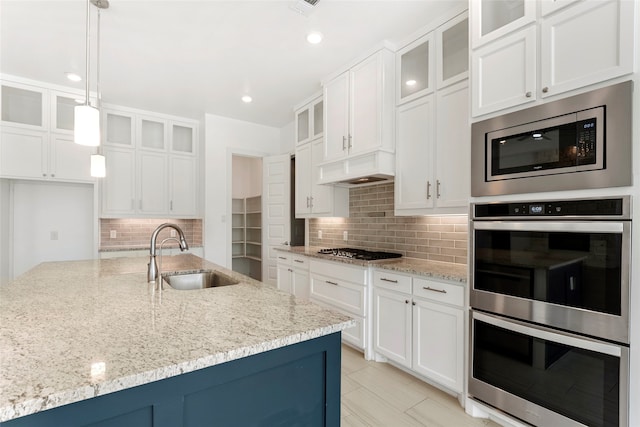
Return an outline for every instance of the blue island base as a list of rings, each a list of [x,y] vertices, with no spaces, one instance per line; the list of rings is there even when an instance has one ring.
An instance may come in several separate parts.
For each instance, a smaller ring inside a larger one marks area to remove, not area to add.
[[[333,334],[140,386],[48,410],[2,423],[2,427],[176,427],[233,426],[338,426],[340,422],[340,385],[341,339],[339,332]]]

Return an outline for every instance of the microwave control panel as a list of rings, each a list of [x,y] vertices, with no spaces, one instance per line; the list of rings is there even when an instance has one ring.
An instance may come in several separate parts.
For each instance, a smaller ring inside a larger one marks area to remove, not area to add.
[[[475,204],[473,210],[474,219],[491,218],[516,217],[526,218],[539,217],[614,217],[622,218],[626,209],[624,209],[625,201],[628,205],[628,198],[622,197],[621,198],[556,201],[515,202]]]

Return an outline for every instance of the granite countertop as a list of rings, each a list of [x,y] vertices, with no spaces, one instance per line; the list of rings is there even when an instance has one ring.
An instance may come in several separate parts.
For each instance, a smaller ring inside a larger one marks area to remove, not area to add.
[[[466,265],[419,259],[406,257],[384,260],[367,261],[333,256],[317,253],[322,247],[304,246],[282,246],[275,249],[286,252],[303,255],[315,258],[354,265],[369,266],[381,269],[386,269],[409,274],[419,275],[432,278],[452,281],[466,284],[467,280],[467,267]]]
[[[160,291],[146,281],[147,258],[142,257],[43,263],[6,285],[0,287],[0,422],[48,409],[177,375],[340,331],[355,324],[350,318],[293,297],[255,280],[188,254],[164,257],[162,272],[214,269],[238,279],[241,283],[231,286],[200,290],[182,291],[166,288]]]

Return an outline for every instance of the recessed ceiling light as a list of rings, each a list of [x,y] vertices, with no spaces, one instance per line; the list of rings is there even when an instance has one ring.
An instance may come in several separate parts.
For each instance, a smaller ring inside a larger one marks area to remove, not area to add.
[[[323,38],[323,35],[319,32],[312,32],[307,35],[307,41],[312,44],[317,44],[321,42]]]
[[[246,95],[241,98],[244,103],[250,103],[252,102],[252,98],[253,97]]]
[[[77,82],[82,80],[82,79],[78,74],[70,72],[66,72],[68,73],[65,73],[66,77],[71,81]]]
[[[417,81],[412,79],[411,80],[407,80],[405,83],[406,85],[412,87],[410,86],[415,86],[417,83]]]

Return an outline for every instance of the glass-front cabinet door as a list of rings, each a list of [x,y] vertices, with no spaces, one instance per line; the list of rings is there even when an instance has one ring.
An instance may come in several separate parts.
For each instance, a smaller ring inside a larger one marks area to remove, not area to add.
[[[195,154],[196,150],[196,142],[195,144],[196,132],[194,126],[187,123],[171,122],[170,125],[171,151],[175,153],[184,154]]]
[[[166,126],[165,122],[157,119],[144,117],[140,117],[138,122],[139,126],[139,137],[138,139],[140,148],[162,151],[166,150]]]
[[[495,40],[509,33],[526,25],[535,20],[536,6],[535,0],[475,0],[470,2],[470,7],[472,30],[471,40],[474,49],[490,41]]]
[[[126,146],[132,148],[134,147],[134,119],[132,115],[118,111],[112,111],[104,108],[103,124],[104,140],[106,144],[111,145]]]
[[[436,85],[438,89],[459,81],[468,78],[469,62],[469,44],[468,40],[469,28],[468,12],[464,12],[441,27],[436,31],[437,57],[437,70],[436,75],[437,81]]]
[[[52,124],[52,130],[56,132],[71,134],[74,130],[74,124],[75,106],[84,104],[84,98],[81,96],[75,96],[71,94],[54,93],[52,95],[52,116],[51,120]]]
[[[321,99],[315,102],[312,107],[313,111],[313,139],[315,139],[322,136],[323,134],[324,119],[323,112],[323,100]]]
[[[3,124],[22,126],[47,130],[47,118],[45,113],[48,100],[46,91],[38,88],[16,83],[5,83],[3,82],[1,86],[1,106],[2,110],[1,117]]]
[[[308,107],[296,113],[296,143],[299,144],[306,142],[310,139],[310,111]]]
[[[433,91],[434,87],[434,76],[433,67],[435,55],[434,46],[434,37],[432,32],[401,49],[397,54],[396,58],[397,76],[399,76],[397,90],[398,98],[396,103],[401,104],[417,98]]]

